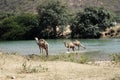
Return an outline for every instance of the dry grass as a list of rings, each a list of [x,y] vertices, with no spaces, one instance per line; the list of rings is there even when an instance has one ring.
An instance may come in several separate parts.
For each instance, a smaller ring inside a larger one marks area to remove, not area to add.
[[[71,53],[67,54],[63,53],[64,54],[54,55],[49,55],[47,58],[46,55],[35,55],[35,54],[27,56],[27,59],[31,60],[35,60],[46,61],[65,61],[69,62],[82,63],[83,64],[88,62],[89,60],[87,56],[83,54],[82,55],[78,53]]]

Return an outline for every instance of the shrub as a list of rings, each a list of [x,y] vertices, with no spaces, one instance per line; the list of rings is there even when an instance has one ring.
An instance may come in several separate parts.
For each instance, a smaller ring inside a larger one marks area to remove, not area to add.
[[[117,75],[110,80],[120,80],[120,76],[118,75]]]
[[[118,54],[113,54],[112,57],[112,61],[116,61],[114,62],[119,63],[120,61],[120,53],[116,53]]]
[[[105,30],[107,28],[111,26],[111,22],[113,21],[113,17],[109,11],[103,8],[99,8],[89,7],[90,8],[86,8],[82,11],[84,12],[79,12],[77,13],[75,18],[73,20],[72,18],[71,25],[71,29],[72,31],[71,36],[72,38],[76,37],[81,38],[99,38],[100,36],[100,32]]]
[[[86,55],[82,55],[78,53],[79,54],[73,53],[70,53],[68,54],[53,55],[49,55],[49,57],[47,57],[44,55],[39,55],[41,56],[37,55],[31,55],[27,56],[29,57],[29,59],[35,60],[48,61],[64,61],[73,62],[80,63],[84,64],[84,63],[88,62],[88,57]]]
[[[87,56],[84,55],[80,56],[80,57],[77,61],[78,63],[82,63],[83,64],[87,62],[88,62],[88,60]]]
[[[0,38],[6,40],[14,40],[18,39],[16,40],[21,39],[33,39],[33,38],[36,34],[38,32],[37,23],[38,25],[37,20],[37,19],[36,15],[28,14],[18,14],[20,15],[11,16],[4,19],[0,22]]]
[[[41,65],[35,66],[31,66],[31,64],[28,65],[26,61],[22,64],[22,68],[21,72],[26,73],[34,73],[45,72],[49,69]]]

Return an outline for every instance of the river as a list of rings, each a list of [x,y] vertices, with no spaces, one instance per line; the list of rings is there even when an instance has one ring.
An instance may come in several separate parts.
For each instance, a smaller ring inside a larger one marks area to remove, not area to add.
[[[103,57],[107,55],[113,54],[116,53],[120,53],[120,39],[79,39],[84,46],[86,46],[86,49],[82,49],[82,47],[78,52],[87,54],[87,55]],[[13,53],[11,52],[16,53],[18,53],[23,55],[36,54],[40,54],[40,52],[38,46],[35,41],[36,40],[23,40],[21,41],[0,41],[0,51],[4,52]],[[59,54],[68,52],[67,51],[67,50],[64,45],[63,42],[64,41],[72,41],[74,40],[66,39],[47,39],[47,41],[49,44],[49,53],[50,55],[55,54]]]

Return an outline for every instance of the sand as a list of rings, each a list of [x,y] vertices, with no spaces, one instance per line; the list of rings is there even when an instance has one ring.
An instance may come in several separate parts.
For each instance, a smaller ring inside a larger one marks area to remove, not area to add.
[[[119,80],[120,78],[120,67],[114,65],[109,61],[104,61],[90,62],[87,64],[82,64],[70,62],[58,61],[48,61],[32,60],[28,60],[23,56],[20,55],[4,54],[1,53],[0,56],[0,80]]]

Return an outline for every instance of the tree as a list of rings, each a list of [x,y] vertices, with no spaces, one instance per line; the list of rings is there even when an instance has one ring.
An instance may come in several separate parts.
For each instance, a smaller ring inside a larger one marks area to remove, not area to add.
[[[76,16],[73,20],[72,25],[71,23],[71,28],[72,32],[71,37],[75,37],[86,38],[99,38],[100,36],[100,31],[103,31],[107,28],[111,26],[111,21],[112,23],[113,18],[110,12],[107,10],[103,8],[97,8],[89,7],[91,8],[86,8],[82,11],[84,12],[78,12]]]
[[[19,26],[23,28],[25,33],[24,33],[23,37],[25,38],[23,39],[32,39],[39,33],[38,29],[39,30],[38,24],[38,20],[37,15],[26,13],[22,13],[24,14],[17,15],[15,21],[15,23],[16,21],[18,25],[21,25]]]
[[[33,39],[37,33],[38,29],[37,26],[38,28],[38,24],[36,15],[28,14],[18,14],[20,15],[11,16],[4,19],[0,22],[0,38],[6,40],[15,40],[18,39],[16,40],[23,39]]]
[[[53,33],[47,34],[53,36],[50,38],[57,38],[58,37],[57,34],[56,27],[59,26],[65,25],[67,22],[68,17],[67,14],[67,6],[66,6],[59,1],[60,0],[46,0],[48,1],[44,2],[37,7],[37,9],[39,17],[39,26],[40,26],[42,30],[44,30],[49,27],[53,27],[52,28]]]

